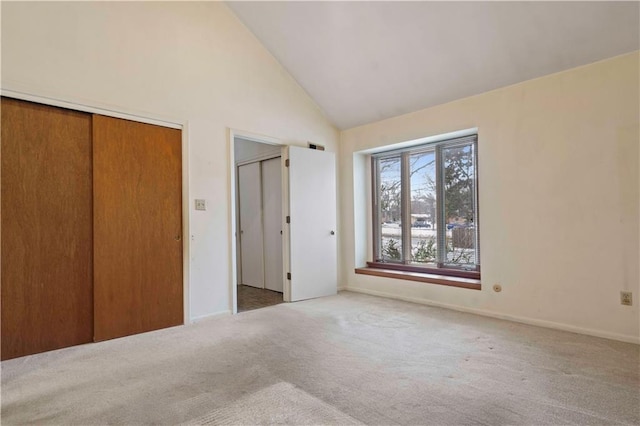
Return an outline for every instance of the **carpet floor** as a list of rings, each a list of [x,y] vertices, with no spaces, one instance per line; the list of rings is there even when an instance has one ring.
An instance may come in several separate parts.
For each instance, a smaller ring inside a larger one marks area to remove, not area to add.
[[[232,316],[220,317],[189,325],[93,344],[84,345],[2,362],[2,424],[78,424],[308,424],[435,425],[570,424],[589,425],[640,424],[640,346],[478,316],[449,310],[347,292],[336,296],[273,306]]]

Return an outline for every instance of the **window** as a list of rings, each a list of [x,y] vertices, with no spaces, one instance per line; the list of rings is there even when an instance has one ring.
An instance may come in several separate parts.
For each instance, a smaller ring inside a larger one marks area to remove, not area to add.
[[[478,222],[477,171],[477,136],[474,135],[372,155],[373,186],[374,262],[370,262],[369,266],[474,278],[479,278],[480,264]]]

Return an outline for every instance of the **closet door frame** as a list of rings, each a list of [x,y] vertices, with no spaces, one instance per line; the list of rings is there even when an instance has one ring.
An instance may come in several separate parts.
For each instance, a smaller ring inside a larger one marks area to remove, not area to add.
[[[36,95],[12,90],[0,89],[1,96],[55,107],[59,107],[86,113],[97,114],[115,118],[120,118],[133,121],[181,130],[182,142],[182,180],[181,184],[182,190],[182,244],[182,266],[183,293],[183,324],[192,323],[190,304],[190,267],[189,263],[190,255],[189,249],[190,233],[190,213],[189,173],[189,122],[185,120],[177,120],[172,118],[144,116],[136,112],[119,106],[114,110],[111,106],[95,104],[95,106],[82,103],[82,101],[64,100],[57,99],[53,96]]]
[[[266,160],[278,157],[285,158],[285,152],[286,144],[278,139],[241,130],[228,128],[229,166],[229,215],[231,224],[229,228],[230,254],[231,258],[229,264],[229,311],[233,314],[237,314],[237,289],[239,277],[240,259],[238,240],[239,209],[237,208],[238,196],[237,192],[238,188],[237,170],[239,166],[246,163]],[[280,153],[253,158],[245,162],[236,163],[235,154],[235,142],[236,138],[280,147]],[[282,211],[284,215],[286,203],[288,203],[287,194],[287,182],[285,173],[282,173]],[[289,255],[287,245],[283,243],[283,276],[285,275],[287,266],[286,261]],[[283,300],[288,301],[289,296],[286,284],[283,290]],[[287,230],[282,223],[283,241],[288,237]]]

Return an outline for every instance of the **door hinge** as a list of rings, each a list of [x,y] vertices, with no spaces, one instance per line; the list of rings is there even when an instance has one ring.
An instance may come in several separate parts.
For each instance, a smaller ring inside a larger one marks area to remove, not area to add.
[[[286,216],[286,223],[289,224],[290,224],[290,216]]]
[[[287,280],[291,280],[291,274],[289,271],[287,274]]]
[[[290,165],[290,161],[291,160],[287,159],[285,161],[285,167],[289,167]]]

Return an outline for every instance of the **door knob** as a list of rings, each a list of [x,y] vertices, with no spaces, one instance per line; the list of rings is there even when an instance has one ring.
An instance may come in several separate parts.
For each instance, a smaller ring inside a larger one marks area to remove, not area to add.
[[[181,240],[181,236],[179,235],[178,235],[173,238],[177,241],[180,241]]]
[[[335,231],[331,230],[333,231],[330,231],[330,235],[335,235]]]

